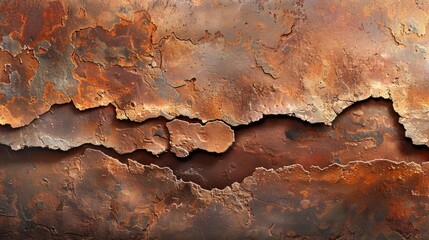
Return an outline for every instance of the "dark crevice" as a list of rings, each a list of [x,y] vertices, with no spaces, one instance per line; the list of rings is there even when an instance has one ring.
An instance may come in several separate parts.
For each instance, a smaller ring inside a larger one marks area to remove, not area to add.
[[[2,163],[5,168],[10,164],[20,164],[30,167],[32,162],[47,164],[51,162],[80,155],[88,148],[97,149],[125,164],[129,158],[144,164],[155,164],[162,167],[169,167],[181,179],[194,182],[205,188],[223,188],[235,182],[240,182],[246,177],[251,175],[257,167],[274,168],[274,169],[293,164],[300,164],[306,168],[313,166],[325,167],[335,163],[345,164],[351,161],[369,161],[375,159],[388,159],[394,161],[400,161],[420,163],[429,160],[429,150],[427,146],[413,146],[411,139],[405,137],[405,131],[402,125],[398,123],[399,115],[394,111],[391,101],[382,99],[369,99],[353,105],[341,113],[329,127],[323,124],[312,124],[293,117],[285,116],[266,116],[261,120],[245,126],[234,127],[236,138],[235,143],[224,153],[220,154],[210,153],[200,150],[192,152],[190,156],[185,158],[177,158],[173,153],[167,152],[155,156],[144,150],[138,150],[132,153],[122,155],[109,148],[88,144],[72,149],[67,152],[37,148],[26,148],[15,152],[5,145],[0,146],[0,155]],[[180,118],[188,121],[197,122],[195,119]]]

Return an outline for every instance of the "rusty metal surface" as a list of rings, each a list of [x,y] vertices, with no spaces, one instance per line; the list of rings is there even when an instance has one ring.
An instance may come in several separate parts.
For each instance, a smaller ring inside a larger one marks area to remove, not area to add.
[[[293,117],[272,116],[246,126],[233,128],[235,140],[226,152],[219,154],[211,154],[204,150],[196,150],[183,160],[178,160],[168,141],[174,140],[169,133],[166,124],[177,122],[189,127],[188,121],[195,126],[202,126],[188,119],[168,121],[161,119],[150,120],[140,124],[114,120],[114,107],[97,108],[81,112],[70,105],[57,106],[28,126],[16,129],[5,126],[0,127],[0,144],[11,145],[14,150],[24,149],[13,153],[6,145],[0,155],[10,161],[20,162],[28,158],[24,153],[28,147],[44,147],[52,149],[71,149],[79,152],[87,148],[94,148],[96,144],[107,148],[97,148],[114,157],[125,161],[129,158],[144,164],[154,164],[171,168],[178,177],[196,183],[206,188],[223,188],[252,174],[257,167],[276,168],[300,163],[306,169],[312,166],[326,167],[334,163],[345,164],[351,161],[370,161],[376,159],[387,159],[397,162],[408,162],[423,163],[429,159],[429,148],[413,145],[411,140],[405,137],[405,131],[402,125],[398,123],[399,117],[395,112],[390,101],[379,99],[371,99],[351,106],[339,115],[331,126],[320,124],[310,124]],[[205,140],[218,137],[216,141],[228,147],[230,142],[225,134],[220,134],[216,131],[206,136]],[[190,143],[201,140],[196,131],[180,135],[181,138],[193,137]],[[228,126],[220,127],[231,134]],[[112,152],[108,148],[113,148]]]
[[[170,138],[170,151],[174,153],[179,157],[187,157],[190,153],[196,149],[202,149],[209,152],[222,153],[226,151],[234,142],[234,131],[227,125],[224,122],[218,121],[209,122],[204,125],[197,123],[190,123],[176,119],[167,123],[166,126],[169,132]]]
[[[113,148],[117,152],[122,154],[132,152],[138,149],[144,149],[154,154],[159,154],[167,150],[169,146],[169,138],[165,119],[152,119],[140,124],[121,121],[115,118],[115,112],[113,107],[104,107],[92,109],[82,112],[74,108],[74,106],[68,104],[64,105],[54,106],[50,111],[34,121],[27,126],[16,129],[6,126],[0,126],[0,143],[11,146],[15,150],[21,149],[25,147],[44,147],[52,149],[59,149],[65,151],[78,146],[89,143],[95,145],[102,145],[109,148]]]
[[[172,169],[177,176],[183,179],[197,183],[205,188],[223,188],[230,185],[234,182],[240,182],[246,177],[252,174],[258,166],[269,169],[296,164],[302,165],[306,170],[312,166],[325,167],[335,163],[344,164],[353,161],[370,161],[376,159],[388,159],[395,162],[413,162],[419,164],[429,160],[429,148],[413,145],[411,140],[405,137],[405,130],[398,122],[399,117],[393,110],[392,103],[381,99],[374,99],[353,105],[340,114],[331,126],[310,124],[292,117],[267,117],[260,121],[246,126],[235,128],[235,141],[226,153],[220,154],[209,154],[204,151],[197,151],[192,153],[183,161],[178,161],[174,155],[168,152],[156,157],[138,152],[122,157],[117,155],[113,157],[124,159],[129,158],[144,164],[155,164]]]
[[[2,238],[25,238],[78,239],[87,238],[106,239],[142,238],[153,239],[276,239],[280,238],[317,239],[332,238],[377,239],[428,238],[429,223],[427,203],[429,199],[427,165],[399,163],[383,160],[368,162],[356,162],[343,166],[334,165],[324,169],[313,167],[306,171],[299,164],[275,170],[260,168],[241,182],[223,189],[205,190],[195,184],[178,180],[169,169],[150,165],[143,165],[131,160],[126,165],[95,150],[86,151],[57,161],[30,159],[19,165],[2,160],[2,165],[9,168],[1,171],[0,225]]]
[[[246,124],[269,114],[292,114],[307,121],[331,123],[337,114],[356,101],[379,96],[392,99],[409,136],[418,144],[427,143],[425,116],[427,104],[424,100],[426,88],[426,40],[427,4],[413,1],[328,1],[250,1],[241,3],[236,1],[113,1],[107,4],[101,1],[81,2],[71,0],[63,1],[8,1],[1,2],[2,15],[0,20],[2,41],[2,54],[26,54],[28,59],[21,68],[13,67],[24,56],[16,58],[2,57],[3,65],[11,64],[10,76],[2,77],[1,104],[3,112],[1,123],[18,127],[26,125],[53,105],[72,101],[77,108],[84,109],[113,104],[116,108],[118,118],[140,122],[153,117],[163,116],[170,119],[180,115],[203,120],[222,120],[232,125]]]
[[[429,132],[428,42],[429,2],[421,0],[362,0],[340,1],[291,0],[215,1],[195,0],[104,1],[56,0],[0,0],[0,186],[0,238],[23,239],[131,239],[391,239],[429,239],[429,190],[428,186]]]

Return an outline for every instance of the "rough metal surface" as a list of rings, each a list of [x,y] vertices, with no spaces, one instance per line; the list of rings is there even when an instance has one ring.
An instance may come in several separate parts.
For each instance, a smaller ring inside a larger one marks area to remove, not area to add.
[[[157,157],[140,151],[125,156],[111,155],[124,161],[128,158],[138,161],[143,164],[155,164],[172,169],[179,178],[195,182],[205,188],[223,188],[230,185],[235,181],[239,182],[254,172],[257,167],[271,168],[276,169],[286,165],[301,164],[306,170],[312,166],[326,167],[334,163],[345,164],[352,161],[370,161],[376,159],[388,159],[395,162],[423,163],[429,160],[429,151],[427,147],[413,145],[411,140],[405,137],[405,130],[398,122],[399,117],[393,110],[392,103],[378,98],[378,100],[369,100],[353,105],[340,114],[331,127],[321,124],[310,124],[291,117],[266,117],[262,120],[246,126],[235,128],[235,141],[225,153],[219,154],[210,154],[204,151],[196,151],[184,160],[178,161],[174,154],[166,152]]]
[[[4,126],[0,127],[0,143],[11,146],[15,150],[21,149],[25,147],[46,147],[52,149],[68,150],[75,147],[88,143],[95,145],[102,145],[106,147],[112,148],[119,153],[129,153],[139,149],[144,149],[154,154],[159,154],[167,150],[169,138],[167,130],[165,126],[166,119],[152,119],[140,124],[126,122],[115,119],[115,110],[111,107],[97,108],[81,112],[69,104],[66,105],[54,106],[51,110],[25,127],[14,129],[8,126]]]
[[[416,1],[303,1],[162,1],[113,1],[107,4],[102,1],[80,2],[71,0],[63,1],[9,1],[1,1],[2,14],[0,18],[2,55],[13,54],[25,54],[18,58],[2,57],[3,65],[15,65],[25,56],[29,59],[20,68],[11,66],[9,77],[4,77],[1,90],[2,123],[17,127],[26,125],[53,105],[72,101],[77,108],[84,109],[111,104],[115,105],[118,118],[140,121],[159,116],[170,118],[180,115],[203,120],[223,120],[232,125],[246,124],[269,114],[291,114],[308,121],[331,123],[337,114],[356,101],[379,96],[392,99],[409,136],[418,144],[425,144],[427,140],[425,122],[427,104],[424,100],[426,88],[426,25],[428,20],[427,3]]]
[[[108,154],[123,161],[130,158],[145,164],[154,164],[171,168],[178,177],[195,182],[206,188],[227,186],[235,181],[239,181],[252,174],[256,167],[277,168],[294,164],[299,164],[306,168],[313,166],[326,167],[334,163],[345,164],[351,161],[370,161],[374,159],[387,159],[397,162],[401,161],[420,163],[429,160],[429,148],[413,145],[410,139],[406,138],[403,126],[398,122],[399,116],[395,113],[391,102],[381,99],[371,99],[351,106],[340,114],[331,126],[320,124],[310,124],[296,118],[275,116],[267,117],[260,121],[234,129],[235,141],[226,152],[219,154],[210,154],[203,150],[194,151],[184,160],[178,160],[175,154],[171,152],[169,141],[172,140],[166,126],[167,121],[161,118],[138,123],[114,120],[114,107],[89,109],[81,112],[70,105],[57,106],[26,127],[15,129],[6,126],[0,127],[0,143],[11,145],[14,150],[18,149],[38,146],[54,149],[68,149],[85,144],[99,145],[114,149],[115,153],[101,147]],[[18,162],[25,160],[28,156],[20,155],[21,151],[15,152],[8,151],[0,153],[3,158]],[[209,135],[205,140],[215,137],[225,146],[230,143],[223,141],[226,136],[215,133]],[[188,127],[188,121],[176,120],[172,122],[179,122]],[[79,151],[92,146],[86,145],[75,149]],[[228,126],[223,126],[227,133],[231,134]],[[188,132],[196,136],[200,132]],[[191,139],[199,141],[199,136]],[[201,123],[191,123],[197,126]],[[190,136],[180,135],[185,138]]]
[[[385,160],[378,160],[366,163],[354,162],[343,166],[333,165],[324,169],[313,167],[307,171],[297,164],[276,170],[260,168],[240,183],[221,189],[206,190],[195,184],[178,180],[169,169],[150,165],[143,165],[131,160],[124,164],[95,150],[87,150],[81,154],[56,161],[29,159],[20,165],[2,161],[3,165],[9,168],[1,171],[0,225],[2,238],[21,238],[82,239],[87,238],[106,239],[142,238],[153,239],[283,239],[287,238],[310,239],[340,238],[345,239],[377,239],[428,238],[429,228],[428,210],[429,192],[427,187],[429,183],[427,165],[396,163]]]
[[[91,1],[69,0],[0,0],[0,126],[0,170],[0,238],[39,239],[125,238],[150,239],[422,239],[429,238],[429,190],[428,186],[429,132],[428,38],[429,2],[422,0],[352,0],[348,1],[276,0],[231,1],[227,0],[133,0]]]

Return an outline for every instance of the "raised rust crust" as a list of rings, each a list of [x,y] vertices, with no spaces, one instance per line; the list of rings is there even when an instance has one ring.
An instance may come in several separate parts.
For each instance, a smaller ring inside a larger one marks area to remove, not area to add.
[[[226,151],[234,142],[234,131],[226,124],[220,121],[209,122],[204,125],[197,123],[190,123],[176,119],[166,124],[166,125],[170,135],[170,140],[171,152],[175,153],[177,157],[186,157],[193,151],[197,149],[205,150],[209,152],[222,153]]]

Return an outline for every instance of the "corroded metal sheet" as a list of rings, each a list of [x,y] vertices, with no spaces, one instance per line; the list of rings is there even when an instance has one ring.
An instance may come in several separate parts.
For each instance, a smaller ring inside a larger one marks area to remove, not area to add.
[[[59,1],[10,1],[1,1],[2,15],[0,19],[2,43],[2,54],[27,54],[30,62],[22,60],[22,68],[13,67],[20,58],[2,57],[3,65],[11,65],[9,77],[3,77],[1,92],[2,123],[18,127],[26,125],[53,105],[72,101],[77,108],[84,109],[113,104],[116,108],[118,118],[140,121],[160,116],[171,118],[181,115],[206,121],[222,120],[232,125],[246,124],[270,114],[291,114],[308,121],[331,123],[337,114],[354,102],[371,97],[391,98],[409,135],[417,144],[425,144],[428,139],[424,120],[427,106],[426,95],[426,41],[427,5],[413,1],[310,1],[162,1],[113,1],[107,4],[102,1],[80,2],[71,0]]]
[[[85,1],[73,0],[0,0],[0,147],[0,238],[21,239],[131,239],[429,239],[429,128],[428,41],[429,3],[421,0],[360,0],[340,1],[288,0],[284,1],[174,0]]]
[[[2,230],[0,234],[5,238],[58,238],[77,239],[88,238],[189,239],[241,239],[245,238],[270,239],[285,238],[318,239],[333,238],[378,239],[427,238],[429,233],[428,214],[429,188],[428,169],[426,165],[395,163],[385,160],[350,163],[344,166],[335,165],[322,169],[312,167],[308,171],[297,165],[282,168],[274,171],[260,168],[241,182],[223,189],[205,190],[195,184],[178,180],[169,169],[150,165],[143,165],[131,160],[124,164],[95,150],[87,150],[82,153],[49,163],[43,160],[29,159],[21,165],[1,161],[9,169],[1,171],[0,225]]]
[[[335,163],[344,164],[354,161],[371,161],[375,159],[388,159],[394,162],[412,162],[420,164],[429,160],[429,151],[427,147],[413,145],[411,140],[405,137],[404,127],[398,123],[399,116],[394,112],[391,101],[380,100],[370,100],[353,105],[340,114],[331,126],[320,124],[310,124],[294,118],[280,117],[266,117],[261,121],[235,129],[235,141],[224,154],[209,154],[204,151],[196,151],[183,161],[178,161],[172,153],[163,153],[157,158],[141,152],[136,152],[125,157],[141,162],[145,164],[154,164],[171,168],[177,176],[183,179],[197,183],[205,188],[223,188],[230,185],[234,182],[239,182],[254,172],[257,167],[271,168],[275,169],[289,165],[298,164],[307,169],[312,166],[325,167]]]
[[[140,124],[125,122],[116,119],[113,107],[107,107],[97,108],[81,112],[69,104],[52,107],[50,111],[34,121],[27,126],[17,129],[6,126],[0,127],[0,143],[11,146],[15,150],[21,149],[25,147],[44,147],[52,149],[59,149],[64,151],[86,144],[101,145],[109,148],[113,148],[117,153],[129,153],[139,149],[143,149],[155,154],[159,154],[167,150],[169,146],[168,142],[169,138],[165,123],[165,119],[152,119]]]
[[[320,124],[313,125],[292,117],[268,117],[258,122],[232,130],[230,127],[218,121],[201,124],[188,119],[168,121],[161,118],[146,121],[142,123],[133,123],[114,119],[114,106],[79,111],[71,105],[56,106],[26,127],[16,129],[6,126],[0,127],[0,143],[11,146],[15,150],[31,147],[42,147],[66,150],[86,144],[99,145],[110,148],[121,154],[136,152],[132,155],[124,155],[134,159],[141,159],[146,162],[161,164],[169,162],[167,166],[174,168],[179,167],[175,173],[186,178],[185,172],[193,176],[204,176],[205,181],[190,178],[205,186],[204,181],[212,182],[222,182],[221,187],[240,180],[252,173],[256,167],[276,168],[293,164],[299,164],[307,168],[311,166],[325,167],[333,163],[344,163],[357,160],[367,161],[382,158],[391,160],[421,163],[429,159],[429,152],[428,148],[413,146],[412,141],[406,138],[403,126],[398,123],[399,116],[395,112],[390,101],[379,99],[372,99],[351,106],[339,115],[331,126]],[[187,149],[188,153],[197,148],[205,150],[191,153],[185,162],[175,167],[170,163],[178,161],[172,153],[177,146]],[[222,152],[228,149],[224,154],[206,154],[207,150]],[[150,152],[160,157],[147,155],[146,151]],[[216,180],[220,175],[225,176],[223,180]],[[175,134],[170,135],[168,125],[171,129]],[[208,167],[203,165],[209,161]],[[209,145],[214,142],[218,145]],[[191,172],[191,166],[195,166]]]

